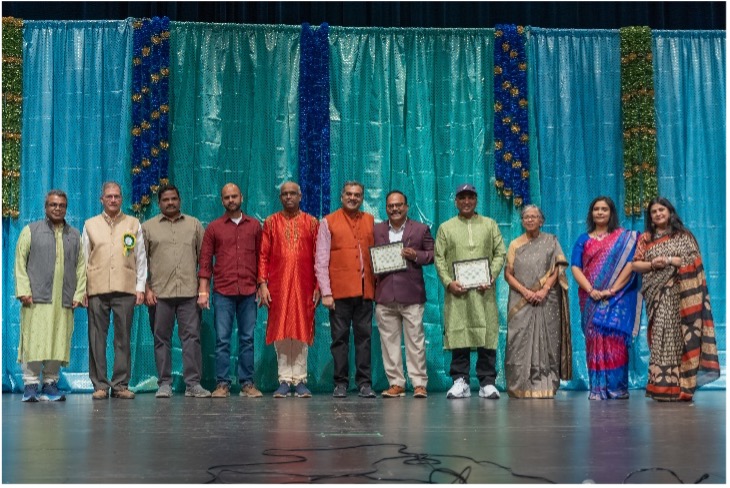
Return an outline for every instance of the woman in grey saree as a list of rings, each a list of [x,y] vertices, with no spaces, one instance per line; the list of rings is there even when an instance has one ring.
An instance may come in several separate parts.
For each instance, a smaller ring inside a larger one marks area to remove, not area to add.
[[[522,210],[522,224],[526,232],[509,245],[504,276],[510,287],[508,307],[508,328],[505,364],[507,391],[511,398],[553,398],[562,379],[570,379],[572,375],[572,353],[567,288],[566,270],[568,262],[555,235],[539,232],[545,218],[539,208],[530,204]]]

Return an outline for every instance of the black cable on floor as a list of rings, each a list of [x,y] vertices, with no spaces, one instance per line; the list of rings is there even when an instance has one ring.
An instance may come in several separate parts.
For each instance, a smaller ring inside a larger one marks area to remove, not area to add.
[[[654,471],[665,471],[670,473],[676,479],[682,484],[686,484],[675,472],[670,469],[658,467],[652,467],[650,468],[644,468],[632,471],[623,479],[623,484],[626,484],[629,479],[636,474],[643,472]],[[710,477],[708,473],[705,473],[692,484],[698,484]]]
[[[383,482],[430,483],[445,483],[445,480],[436,480],[435,476],[443,476],[452,483],[467,483],[472,470],[469,465],[460,472],[440,466],[442,462],[440,458],[445,458],[467,460],[477,465],[492,465],[505,470],[515,477],[542,481],[555,484],[555,482],[545,477],[521,474],[515,472],[510,468],[489,460],[480,461],[468,456],[413,453],[407,451],[408,447],[404,444],[389,443],[363,444],[341,447],[286,449],[265,449],[261,455],[287,459],[280,461],[218,465],[208,468],[207,472],[212,478],[205,483],[226,483],[223,474],[234,474],[242,476],[262,475],[267,476],[288,476],[298,480],[289,482],[308,482],[312,483],[343,478],[364,478],[372,481]],[[293,453],[311,452],[324,452],[366,448],[368,447],[398,447],[398,456],[383,457],[371,463],[372,469],[342,474],[308,474],[284,472],[277,469],[258,471],[247,471],[250,466],[269,466],[274,467],[290,464],[308,462],[308,457]],[[385,478],[377,475],[378,471],[377,465],[385,461],[401,460],[405,466],[427,466],[430,471],[427,479],[402,478]]]

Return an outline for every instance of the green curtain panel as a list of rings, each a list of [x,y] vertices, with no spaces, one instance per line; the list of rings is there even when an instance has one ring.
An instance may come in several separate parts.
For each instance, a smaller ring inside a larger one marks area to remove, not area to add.
[[[473,182],[479,193],[479,212],[495,219],[500,225],[506,242],[518,234],[519,219],[509,202],[498,197],[494,189],[493,158],[493,92],[492,79],[494,34],[492,29],[391,29],[330,27],[331,59],[331,114],[332,208],[337,207],[343,182],[352,179],[360,180],[366,187],[363,208],[380,220],[386,219],[385,196],[391,189],[401,189],[409,198],[410,218],[429,224],[434,237],[439,224],[455,215],[454,187],[462,182]],[[447,389],[452,383],[448,374],[451,354],[443,349],[442,307],[443,291],[433,266],[425,268],[427,298],[424,325],[426,335],[429,387],[437,391]],[[372,349],[374,387],[387,388],[387,381],[383,373],[379,334],[374,323]],[[506,310],[507,285],[500,279],[497,286],[500,311]],[[502,325],[498,365],[502,360],[506,328]],[[497,384],[504,384],[501,370]],[[321,314],[318,321],[328,319]],[[506,316],[499,322],[506,324]]]
[[[298,172],[298,127],[299,27],[170,22],[170,181],[180,189],[183,212],[195,215],[205,225],[223,214],[219,191],[228,181],[237,184],[243,192],[243,211],[261,221],[270,214],[279,210],[278,185],[287,180],[295,178]],[[255,380],[262,389],[273,388],[278,384],[275,369],[270,366],[276,364],[273,346],[264,346],[266,310],[260,309],[255,334]],[[204,311],[201,338],[203,349],[203,384],[214,387],[214,352],[213,309]],[[134,368],[137,385],[156,389],[156,373],[152,349]],[[173,344],[173,371],[182,371],[180,340],[175,337]],[[232,372],[237,366],[237,350],[232,350]],[[184,388],[182,378],[175,376],[175,388]],[[160,211],[154,202],[148,215]],[[231,344],[238,344],[235,334]]]

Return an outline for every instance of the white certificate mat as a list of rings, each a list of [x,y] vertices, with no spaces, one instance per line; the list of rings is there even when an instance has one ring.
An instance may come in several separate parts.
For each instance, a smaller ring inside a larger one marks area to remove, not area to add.
[[[480,258],[471,260],[455,261],[453,264],[455,280],[459,282],[465,289],[473,289],[485,285],[491,284],[491,275],[488,258]]]
[[[376,274],[380,274],[407,269],[406,259],[401,254],[403,247],[402,241],[388,244],[370,247],[370,252],[373,271]]]

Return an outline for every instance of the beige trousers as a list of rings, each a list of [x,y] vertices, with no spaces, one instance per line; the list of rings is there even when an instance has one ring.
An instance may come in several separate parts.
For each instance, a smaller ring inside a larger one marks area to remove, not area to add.
[[[35,384],[40,384],[40,377],[43,373],[43,383],[57,382],[59,378],[59,373],[61,365],[61,361],[49,360],[45,361],[37,361],[22,363],[23,379],[24,385]]]
[[[380,335],[384,369],[390,385],[405,387],[405,379],[403,371],[402,352],[401,341],[404,334],[407,371],[413,387],[421,386],[426,387],[428,378],[426,364],[425,337],[423,327],[424,304],[403,305],[394,303],[376,305],[376,318]]]
[[[285,339],[274,342],[275,349],[277,354],[278,370],[278,376],[279,382],[286,382],[295,385],[301,382],[307,383],[307,365],[308,347],[306,343],[292,339]]]

